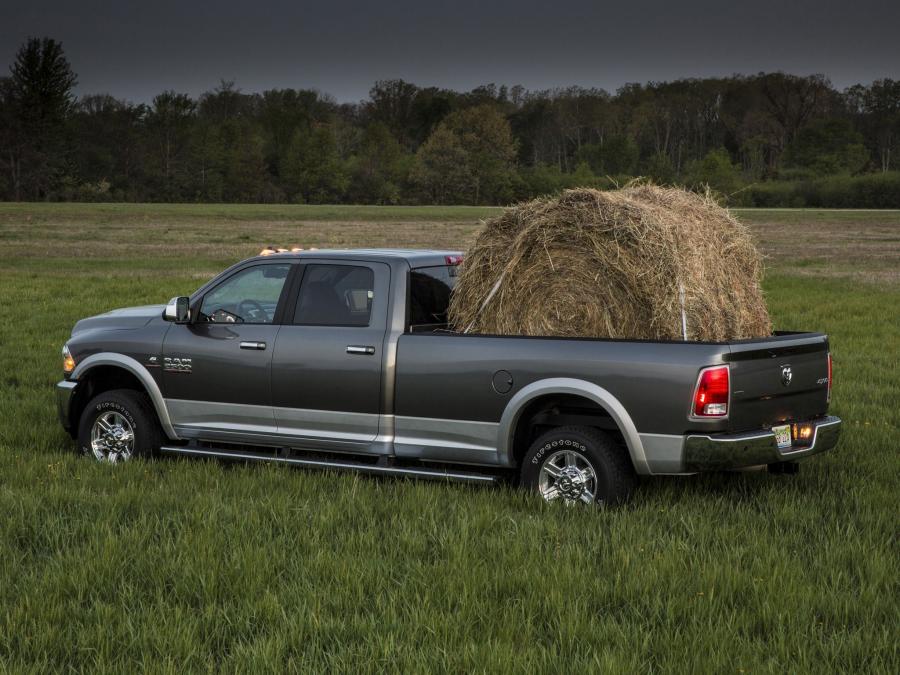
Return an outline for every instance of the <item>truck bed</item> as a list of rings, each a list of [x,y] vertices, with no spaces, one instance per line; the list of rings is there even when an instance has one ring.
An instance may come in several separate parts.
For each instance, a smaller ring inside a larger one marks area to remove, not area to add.
[[[400,452],[415,456],[435,449],[416,447],[416,441],[428,436],[429,429],[406,429],[423,418],[439,420],[448,444],[447,458],[453,455],[475,463],[490,463],[494,450],[489,440],[506,423],[503,417],[513,399],[533,387],[552,381],[563,390],[568,382],[574,398],[587,383],[622,406],[647,457],[646,473],[682,473],[682,439],[692,434],[721,434],[759,431],[779,424],[822,417],[827,411],[828,339],[822,333],[781,333],[765,338],[725,342],[690,342],[580,338],[475,335],[440,331],[429,333],[406,333],[399,337],[396,366],[395,413]],[[732,397],[726,419],[695,419],[690,413],[699,372],[706,367],[725,364],[730,368]],[[791,368],[792,380],[785,386],[782,375],[783,368]],[[509,383],[509,391],[497,391],[497,378]]]

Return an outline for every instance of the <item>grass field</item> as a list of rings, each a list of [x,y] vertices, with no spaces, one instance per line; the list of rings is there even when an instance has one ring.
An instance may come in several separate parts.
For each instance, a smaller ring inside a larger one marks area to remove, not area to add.
[[[900,491],[900,212],[740,211],[768,256],[767,295],[777,328],[828,331],[836,363],[833,412],[846,420],[839,449],[811,461],[793,478],[756,472],[645,480],[632,504],[618,511],[553,508],[521,492],[204,462],[155,461],[108,467],[77,457],[55,418],[53,385],[60,377],[59,349],[77,318],[122,306],[159,302],[191,291],[226,265],[271,243],[328,246],[467,246],[488,208],[446,208],[0,204],[0,586],[0,671],[194,672],[212,670],[604,672],[900,672],[898,645],[898,495]]]

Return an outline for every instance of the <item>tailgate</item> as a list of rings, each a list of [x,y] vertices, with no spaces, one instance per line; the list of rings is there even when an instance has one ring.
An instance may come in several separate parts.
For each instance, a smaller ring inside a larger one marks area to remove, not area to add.
[[[792,334],[778,334],[770,338],[729,343],[730,355],[732,405],[729,414],[729,427],[735,431],[752,430],[784,422],[810,419],[825,414],[827,410],[828,382],[828,336],[815,333],[796,333]]]

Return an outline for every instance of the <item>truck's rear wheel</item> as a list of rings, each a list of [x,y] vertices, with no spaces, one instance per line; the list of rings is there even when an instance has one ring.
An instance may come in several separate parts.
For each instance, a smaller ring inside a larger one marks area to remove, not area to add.
[[[634,469],[626,452],[606,434],[591,427],[568,426],[552,429],[536,439],[525,456],[521,470],[522,485],[537,492],[548,502],[561,501],[567,504],[602,504],[613,505],[623,503],[630,496],[636,481]]]
[[[101,393],[89,402],[81,416],[78,429],[78,443],[81,452],[102,462],[116,463],[128,460],[136,456],[148,457],[154,455],[162,443],[162,433],[154,409],[144,393],[126,389],[118,389]]]

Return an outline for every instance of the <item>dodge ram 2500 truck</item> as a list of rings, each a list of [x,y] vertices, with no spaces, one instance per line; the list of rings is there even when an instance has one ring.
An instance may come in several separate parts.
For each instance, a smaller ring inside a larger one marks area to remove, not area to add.
[[[158,453],[265,461],[377,473],[491,482],[512,477],[550,501],[616,503],[626,499],[639,475],[679,474],[762,465],[778,470],[835,446],[842,421],[827,414],[832,378],[827,336],[817,333],[786,333],[760,339],[718,342],[551,338],[465,334],[447,330],[447,308],[463,254],[453,251],[401,250],[322,250],[251,258],[228,268],[188,297],[174,298],[166,305],[122,309],[79,321],[63,350],[65,379],[57,385],[60,420],[85,454],[110,463]]]

